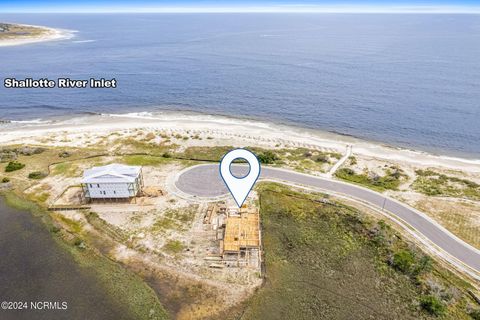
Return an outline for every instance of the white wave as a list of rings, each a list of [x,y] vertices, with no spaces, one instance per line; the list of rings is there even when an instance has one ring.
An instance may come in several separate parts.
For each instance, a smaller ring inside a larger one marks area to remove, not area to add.
[[[40,119],[26,120],[14,120],[10,121],[10,123],[27,124],[41,124],[50,123],[50,121]]]
[[[72,43],[86,43],[95,42],[98,40],[75,40],[77,41],[72,41]]]
[[[112,117],[127,118],[146,119],[158,119],[158,117],[154,117],[154,115],[150,112],[145,112],[137,112],[121,114],[100,114],[103,116]]]

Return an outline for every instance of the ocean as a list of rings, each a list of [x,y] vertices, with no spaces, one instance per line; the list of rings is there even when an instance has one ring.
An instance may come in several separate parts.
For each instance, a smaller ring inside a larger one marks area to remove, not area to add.
[[[40,25],[77,31],[73,39],[11,47],[0,47],[0,74],[2,78],[51,78],[68,77],[72,79],[115,78],[118,83],[117,89],[10,89],[0,88],[0,120],[32,120],[74,116],[87,113],[110,113],[180,111],[248,118],[333,132],[400,147],[471,158],[480,158],[480,15],[334,14],[21,14],[0,14],[0,21]]]

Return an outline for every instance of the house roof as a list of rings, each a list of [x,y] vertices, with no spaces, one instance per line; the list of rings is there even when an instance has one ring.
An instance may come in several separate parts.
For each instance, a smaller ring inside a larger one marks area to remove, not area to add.
[[[130,183],[135,182],[135,180],[139,175],[141,170],[141,166],[130,166],[119,164],[109,164],[109,165],[98,167],[94,167],[90,169],[85,170],[83,176],[82,183],[120,183],[125,182]]]

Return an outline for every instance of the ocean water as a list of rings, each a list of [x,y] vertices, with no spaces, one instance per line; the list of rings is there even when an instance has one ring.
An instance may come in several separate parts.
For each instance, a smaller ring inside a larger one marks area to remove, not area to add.
[[[87,79],[91,77],[117,78],[118,89],[0,89],[0,119],[28,120],[86,113],[114,113],[175,110],[251,118],[335,132],[393,145],[444,154],[480,158],[480,15],[453,15],[281,14],[58,14],[12,15],[0,14],[0,21],[42,25],[78,31],[73,39],[12,47],[0,47],[0,77],[15,77]]]

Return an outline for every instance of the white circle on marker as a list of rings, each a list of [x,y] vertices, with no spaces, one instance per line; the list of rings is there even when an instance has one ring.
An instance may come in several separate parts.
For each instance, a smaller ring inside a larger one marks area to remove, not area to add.
[[[236,202],[239,208],[242,206],[249,193],[253,187],[260,174],[260,163],[256,156],[251,152],[245,149],[236,149],[227,153],[222,159],[220,165],[220,174]],[[240,178],[233,175],[230,166],[235,159],[243,159],[248,162],[250,169],[247,175]]]

